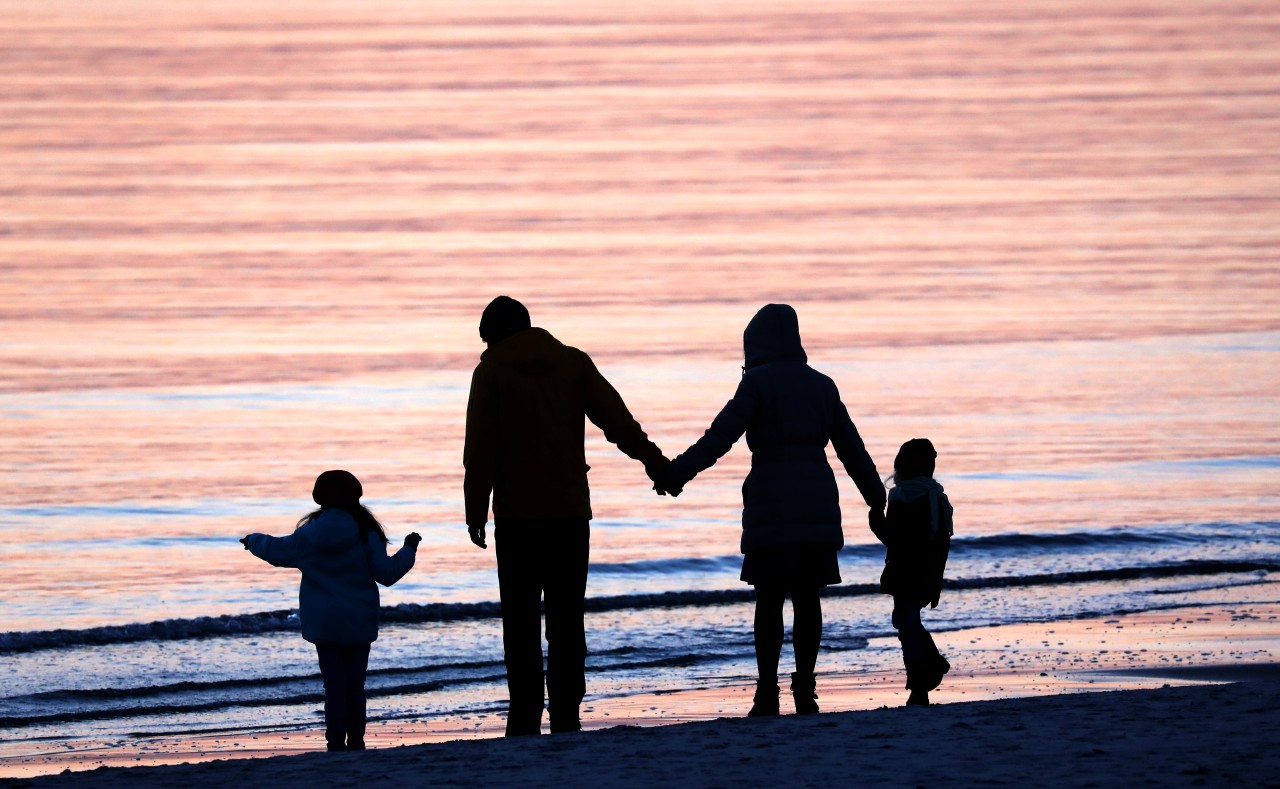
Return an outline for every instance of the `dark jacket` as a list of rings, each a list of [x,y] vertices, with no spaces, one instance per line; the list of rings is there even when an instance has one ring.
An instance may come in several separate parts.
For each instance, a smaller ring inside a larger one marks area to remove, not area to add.
[[[302,571],[299,595],[299,612],[304,640],[319,644],[351,646],[372,643],[377,637],[380,610],[377,583],[390,587],[403,577],[415,564],[417,545],[405,545],[390,557],[383,540],[371,532],[362,533],[355,520],[341,509],[325,509],[286,537],[274,537],[263,534],[249,534],[245,544],[252,554],[275,566],[297,568]]]
[[[785,547],[827,547],[837,549],[843,545],[838,487],[824,448],[831,442],[842,465],[870,507],[883,508],[885,492],[876,468],[847,412],[834,381],[809,367],[801,344],[795,310],[786,305],[767,305],[752,319],[744,333],[745,372],[732,399],[721,410],[704,436],[672,463],[668,473],[673,484],[680,486],[716,462],[744,433],[752,453],[751,471],[743,485],[742,552]]]
[[[615,389],[601,375],[586,352],[562,344],[542,328],[529,328],[492,344],[482,355],[471,382],[464,449],[466,517],[468,526],[487,523],[491,491],[495,518],[591,518],[591,509],[584,449],[585,419],[590,419],[621,451],[649,467],[662,461],[661,451],[649,440]]]
[[[881,591],[920,606],[939,601],[953,528],[952,507],[940,484],[926,476],[900,482],[889,492],[887,516],[878,526],[873,519],[872,531],[886,547],[886,565],[881,577]]]

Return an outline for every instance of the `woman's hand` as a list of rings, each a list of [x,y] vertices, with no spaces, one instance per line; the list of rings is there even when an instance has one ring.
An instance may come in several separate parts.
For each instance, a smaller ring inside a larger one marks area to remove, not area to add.
[[[418,533],[414,532],[406,536],[404,540],[404,545],[410,547],[415,548],[421,543],[421,537]]]

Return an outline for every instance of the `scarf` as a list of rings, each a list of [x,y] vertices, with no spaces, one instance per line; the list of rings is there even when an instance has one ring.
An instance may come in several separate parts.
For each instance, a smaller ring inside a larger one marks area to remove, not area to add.
[[[948,535],[954,535],[952,520],[953,509],[944,494],[943,486],[930,477],[916,477],[911,479],[895,482],[895,487],[890,490],[888,496],[889,502],[898,501],[905,504],[927,495],[930,503],[930,539],[936,539],[940,525],[940,511],[944,515]]]

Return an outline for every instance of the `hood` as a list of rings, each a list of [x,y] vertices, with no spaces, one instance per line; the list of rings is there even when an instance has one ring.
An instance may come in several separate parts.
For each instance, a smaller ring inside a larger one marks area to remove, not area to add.
[[[801,344],[797,314],[791,306],[784,304],[768,304],[759,310],[749,323],[744,332],[744,348],[745,368],[750,369],[763,364],[785,360],[807,362],[807,356]]]
[[[519,331],[491,345],[480,357],[483,362],[513,369],[525,375],[539,375],[547,373],[559,366],[567,351],[567,347],[543,329],[535,327]]]
[[[948,535],[954,535],[953,522],[953,507],[945,497],[943,486],[932,478],[922,476],[896,482],[894,487],[888,491],[889,502],[909,503],[926,496],[929,498],[930,510],[930,538],[937,537],[940,525],[944,526]]]

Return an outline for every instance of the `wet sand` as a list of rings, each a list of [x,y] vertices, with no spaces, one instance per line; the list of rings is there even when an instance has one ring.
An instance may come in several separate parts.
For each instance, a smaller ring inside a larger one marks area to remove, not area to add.
[[[368,739],[372,751],[362,757],[324,754],[321,730],[207,731],[167,737],[120,737],[69,750],[51,743],[46,751],[0,761],[0,775],[21,779],[71,770],[70,782],[89,786],[221,783],[251,771],[255,783],[301,781],[314,769],[337,767],[354,780],[379,775],[408,783],[429,765],[435,785],[510,779],[509,770],[541,753],[559,766],[530,780],[557,784],[594,781],[593,763],[619,781],[646,783],[632,773],[643,751],[681,753],[691,776],[711,762],[732,770],[764,759],[782,777],[797,769],[811,781],[828,780],[789,763],[781,741],[793,737],[817,738],[814,748],[837,750],[847,770],[869,771],[892,783],[978,780],[947,772],[949,762],[1000,755],[995,765],[982,764],[985,779],[1031,781],[1033,776],[1016,774],[1027,749],[1062,748],[1050,754],[1069,776],[1068,758],[1090,760],[1088,766],[1120,770],[1124,758],[1167,759],[1172,771],[1178,721],[1205,734],[1205,761],[1224,771],[1237,762],[1214,754],[1229,753],[1242,725],[1256,738],[1280,726],[1274,703],[1280,692],[1280,602],[1241,606],[1196,607],[1112,617],[979,628],[938,634],[938,643],[955,665],[927,711],[900,709],[906,697],[892,639],[873,639],[866,650],[827,657],[836,666],[819,677],[821,715],[816,720],[744,721],[754,687],[747,681],[650,694],[590,697],[584,707],[584,733],[523,744],[497,740],[504,724],[500,715],[371,722]],[[880,748],[890,762],[904,737],[941,742],[942,754],[910,776],[874,762]],[[1040,727],[1036,743],[1022,742],[1018,726]],[[1249,717],[1259,728],[1244,724],[1233,707],[1259,706]],[[1103,772],[1077,784],[1113,785]],[[991,725],[1008,714],[1020,722],[1001,727]],[[1122,738],[1129,752],[1107,743],[1118,732]],[[1157,773],[1176,784],[1179,772]],[[1196,722],[1182,709],[1201,709]],[[1231,769],[1253,769],[1247,759]],[[652,782],[666,774],[655,765]],[[999,763],[1017,753],[1016,765]],[[483,759],[481,773],[468,763]],[[879,738],[872,752],[864,740]],[[1253,752],[1266,750],[1259,738]],[[847,752],[848,742],[863,744]]]

